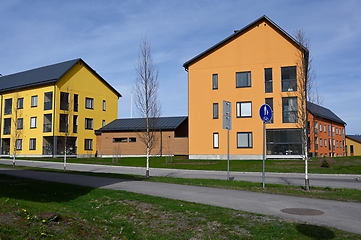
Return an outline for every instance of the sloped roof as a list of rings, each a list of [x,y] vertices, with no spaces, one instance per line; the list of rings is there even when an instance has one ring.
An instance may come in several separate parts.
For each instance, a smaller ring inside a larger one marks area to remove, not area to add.
[[[98,74],[88,65],[80,58],[77,59],[71,60],[38,68],[33,69],[0,77],[0,93],[16,90],[22,89],[28,87],[38,86],[48,84],[53,84],[55,83],[76,64],[80,61],[83,64],[104,83],[121,98],[121,94],[117,91]]]
[[[98,130],[95,131],[97,132],[103,132],[126,131],[142,131],[146,130],[146,123],[145,118],[127,118],[123,119],[117,119],[111,122]],[[180,126],[184,121],[187,121],[188,117],[186,116],[182,116],[178,117],[162,117],[158,118],[156,124],[155,129],[158,130],[174,130]]]
[[[255,25],[259,24],[260,22],[265,21],[279,30],[283,35],[283,36],[296,45],[301,46],[301,47],[304,51],[308,53],[308,50],[303,46],[295,39],[275,23],[269,18],[265,15],[263,15],[263,16],[241,29],[233,32],[233,34],[214,45],[196,56],[183,64],[183,66],[187,71],[189,66],[189,65],[201,58],[205,55],[211,52],[220,47],[226,43],[234,39],[243,34]]]
[[[361,143],[361,135],[346,135],[346,138],[349,138],[360,143]]]
[[[326,108],[310,102],[307,102],[307,110],[312,114],[315,116],[330,120],[338,123],[345,124],[347,124],[346,123],[330,110]]]

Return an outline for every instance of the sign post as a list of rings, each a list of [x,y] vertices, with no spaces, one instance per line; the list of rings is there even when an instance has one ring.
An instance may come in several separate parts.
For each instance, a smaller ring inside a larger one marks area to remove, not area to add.
[[[229,161],[230,149],[230,143],[229,145],[230,139],[229,132],[232,128],[231,119],[231,111],[232,107],[231,106],[231,102],[223,100],[223,110],[222,125],[223,129],[227,130],[227,180],[231,180],[230,175],[230,165]]]
[[[265,188],[265,168],[266,150],[266,123],[270,122],[273,114],[272,109],[268,104],[263,104],[260,108],[259,112],[261,120],[263,121],[263,153],[262,172],[262,187]]]

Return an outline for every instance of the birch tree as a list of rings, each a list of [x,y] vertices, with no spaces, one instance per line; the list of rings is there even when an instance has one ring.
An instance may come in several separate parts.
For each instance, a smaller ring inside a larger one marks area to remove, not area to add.
[[[12,125],[14,128],[12,132],[13,148],[13,167],[15,167],[16,161],[17,151],[22,149],[23,141],[22,143],[23,127],[23,120],[22,116],[23,102],[24,98],[20,98],[18,91],[15,95],[14,101],[12,104],[12,116],[11,121],[12,119]]]
[[[158,69],[152,58],[150,45],[146,37],[141,39],[137,63],[135,67],[136,75],[135,81],[133,85],[133,92],[137,109],[141,118],[144,118],[145,122],[145,131],[141,131],[137,134],[141,140],[145,145],[146,149],[146,171],[145,176],[149,178],[149,157],[156,142],[156,136],[157,124],[160,114],[160,106],[158,102]]]

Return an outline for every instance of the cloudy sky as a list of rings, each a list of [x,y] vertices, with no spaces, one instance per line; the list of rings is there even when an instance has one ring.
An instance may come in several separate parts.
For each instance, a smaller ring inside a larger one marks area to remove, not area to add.
[[[182,66],[183,63],[232,34],[234,30],[242,28],[265,14],[287,32],[293,36],[297,29],[303,29],[311,44],[311,51],[319,92],[323,97],[323,106],[329,108],[347,123],[347,134],[361,134],[361,0],[302,0],[263,0],[156,0],[79,0],[75,1],[59,0],[1,0],[0,5],[0,74],[5,75],[77,58],[81,58],[86,62],[123,95],[119,102],[119,118],[131,117],[131,87],[135,78],[135,66],[141,38],[146,35],[151,42],[153,58],[159,69],[159,96],[162,106],[162,116],[180,116],[187,115],[187,74]],[[133,106],[133,116],[137,115]]]

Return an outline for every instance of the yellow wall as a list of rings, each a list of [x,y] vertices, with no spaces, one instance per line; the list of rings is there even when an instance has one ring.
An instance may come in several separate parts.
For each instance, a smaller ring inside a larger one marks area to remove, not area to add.
[[[267,124],[267,128],[294,128],[296,124],[288,123],[282,123],[282,96],[287,97],[291,94],[281,92],[281,67],[296,65],[297,53],[297,48],[274,28],[266,22],[259,23],[246,32],[207,55],[191,64],[188,69],[189,97],[189,151],[190,157],[201,155],[225,155],[227,151],[227,135],[226,130],[222,129],[222,101],[226,100],[232,102],[232,124],[233,128],[230,132],[230,154],[236,158],[240,155],[246,155],[250,158],[259,158],[262,153],[262,128],[263,124],[259,116],[259,108],[265,102],[265,98],[273,98],[274,124]],[[247,148],[237,149],[237,141],[236,136],[237,132],[253,132],[253,148]],[[252,101],[252,118],[236,118],[236,102]],[[245,88],[236,88],[236,72],[242,72],[251,70],[251,87]],[[265,93],[264,80],[264,68],[273,68],[273,93]],[[219,149],[213,149],[213,132],[219,132]],[[219,119],[213,119],[212,115],[214,102],[219,104]],[[218,90],[212,90],[212,74],[218,74]]]
[[[346,137],[347,153],[348,156],[361,156],[361,143],[347,137]],[[353,145],[354,150],[353,155],[352,155],[350,151],[350,146]]]

